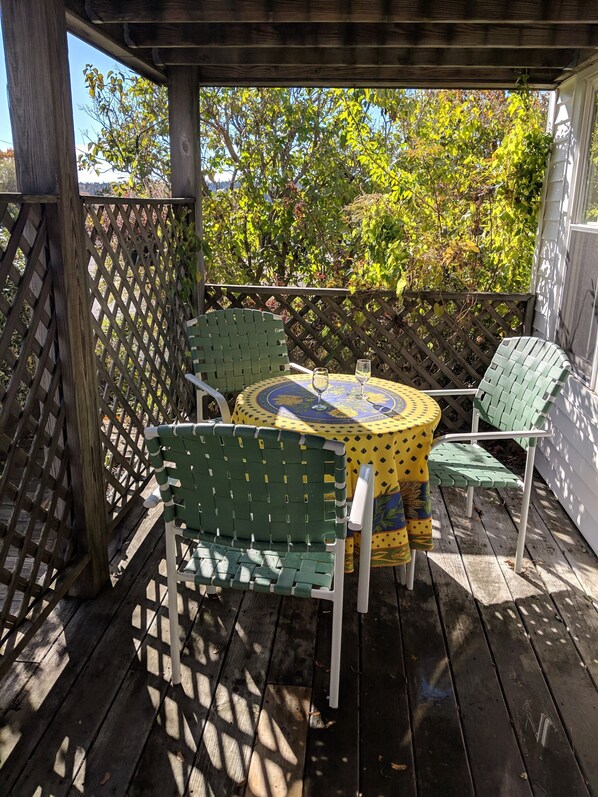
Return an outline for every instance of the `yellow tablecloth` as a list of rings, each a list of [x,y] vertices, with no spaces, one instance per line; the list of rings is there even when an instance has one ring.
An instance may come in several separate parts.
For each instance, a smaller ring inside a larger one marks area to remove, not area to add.
[[[405,564],[411,557],[410,549],[432,549],[432,533],[427,461],[435,429],[440,419],[441,411],[435,400],[414,388],[374,378],[366,384],[366,400],[359,399],[359,386],[354,376],[330,374],[330,386],[323,396],[327,411],[312,410],[316,398],[311,386],[311,377],[305,375],[278,377],[260,382],[244,390],[238,397],[233,417],[233,422],[274,427],[319,435],[346,443],[348,495],[352,497],[361,464],[373,464],[375,471],[375,499],[372,557],[372,566]],[[347,540],[347,571],[353,571],[353,556],[359,545],[358,535]]]

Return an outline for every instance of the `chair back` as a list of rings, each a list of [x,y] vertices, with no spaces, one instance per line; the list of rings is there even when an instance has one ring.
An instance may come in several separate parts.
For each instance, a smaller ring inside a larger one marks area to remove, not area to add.
[[[562,349],[554,343],[539,338],[525,337],[506,338],[501,341],[481,382],[474,400],[474,408],[478,410],[482,419],[502,431],[542,429],[556,398],[567,381],[571,367],[568,357]],[[529,439],[520,438],[516,441],[524,448],[529,447]]]
[[[346,460],[344,444],[315,436],[303,436],[295,432],[249,426],[224,424],[182,424],[151,427],[145,430],[146,444],[164,502],[164,518],[180,526],[185,536],[235,547],[292,551],[324,550],[327,543],[346,536]]]
[[[223,394],[238,393],[246,387],[264,379],[280,375],[290,369],[284,326],[280,316],[258,310],[242,309],[227,309],[207,313],[187,322],[187,333],[195,374]]]

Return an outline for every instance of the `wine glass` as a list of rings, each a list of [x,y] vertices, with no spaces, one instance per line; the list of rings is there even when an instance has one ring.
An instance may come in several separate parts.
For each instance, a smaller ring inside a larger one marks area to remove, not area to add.
[[[312,375],[312,384],[313,388],[318,395],[318,402],[312,406],[313,410],[322,411],[327,409],[327,405],[322,402],[322,394],[327,390],[329,383],[329,379],[328,370],[325,368],[315,368]]]
[[[356,364],[355,375],[361,386],[361,391],[360,398],[365,399],[364,387],[366,382],[371,378],[371,361],[368,359],[358,359]]]

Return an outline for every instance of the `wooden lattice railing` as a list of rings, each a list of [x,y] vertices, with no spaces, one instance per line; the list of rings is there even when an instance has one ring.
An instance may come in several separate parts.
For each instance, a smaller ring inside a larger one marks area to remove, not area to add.
[[[207,285],[205,298],[206,310],[230,307],[256,307],[280,314],[284,320],[291,360],[310,366],[323,366],[337,372],[353,372],[357,358],[370,357],[375,376],[398,380],[418,388],[468,387],[477,384],[502,336],[530,334],[534,297],[530,294],[445,293],[437,292],[405,293],[399,298],[391,292],[332,289]],[[469,408],[466,399],[448,399],[443,421],[448,429],[463,429],[469,422]]]
[[[191,305],[182,298],[187,280],[184,263],[178,256],[178,238],[189,210],[184,201],[94,198],[84,199],[88,243],[90,286],[93,300],[92,311],[99,379],[99,412],[104,461],[104,472],[109,526],[114,527],[149,477],[150,468],[143,442],[143,427],[155,422],[185,419],[191,411],[193,397],[183,373],[188,369],[184,323],[192,314]]]
[[[86,562],[79,561],[79,568],[66,570],[74,554],[69,446],[66,437],[66,408],[63,401],[61,359],[54,307],[55,281],[51,265],[47,226],[47,201],[10,201],[12,197],[0,195],[0,604],[0,649],[14,648],[19,636],[13,630],[32,633],[58,599],[71,585]],[[58,575],[63,581],[56,587]]]
[[[58,335],[55,295],[60,264],[53,262],[48,230],[51,209],[57,207],[57,198],[27,198],[15,195],[0,195],[0,668],[1,672],[39,626],[62,595],[70,589],[90,560],[77,540],[70,464],[75,461],[73,441],[68,439],[66,421],[69,411],[63,378],[65,355],[71,342]],[[149,423],[187,418],[195,400],[183,374],[188,368],[184,323],[193,311],[183,297],[188,283],[179,254],[179,237],[185,229],[189,206],[182,200],[84,199],[88,258],[80,267],[89,274],[90,302],[98,376],[97,416],[102,444],[106,520],[109,531],[121,520],[151,475],[143,444],[143,427]]]

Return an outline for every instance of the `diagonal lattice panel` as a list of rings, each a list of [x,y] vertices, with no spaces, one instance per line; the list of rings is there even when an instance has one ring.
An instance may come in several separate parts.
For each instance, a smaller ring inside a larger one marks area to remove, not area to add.
[[[254,307],[280,314],[284,320],[291,361],[312,366],[324,366],[335,372],[352,372],[359,357],[370,357],[374,375],[422,388],[467,387],[478,384],[502,336],[528,334],[533,296],[525,294],[445,294],[438,292],[405,293],[401,298],[387,291],[356,291],[327,289],[208,285],[206,292],[206,310],[228,307]],[[448,429],[463,429],[470,422],[468,400],[449,398],[443,420]]]
[[[15,640],[14,629],[44,610],[43,598],[48,595],[54,582],[74,556],[71,489],[64,403],[62,395],[62,375],[54,306],[54,292],[49,255],[44,205],[35,203],[0,201],[0,644],[4,652]]]
[[[92,314],[98,368],[100,422],[104,459],[106,501],[109,523],[113,527],[151,475],[142,433],[147,424],[186,419],[192,411],[193,396],[183,375],[190,369],[186,351],[185,321],[194,315],[192,307],[181,299],[181,289],[188,279],[183,258],[179,256],[178,238],[186,209],[164,200],[106,200],[85,198]]]

